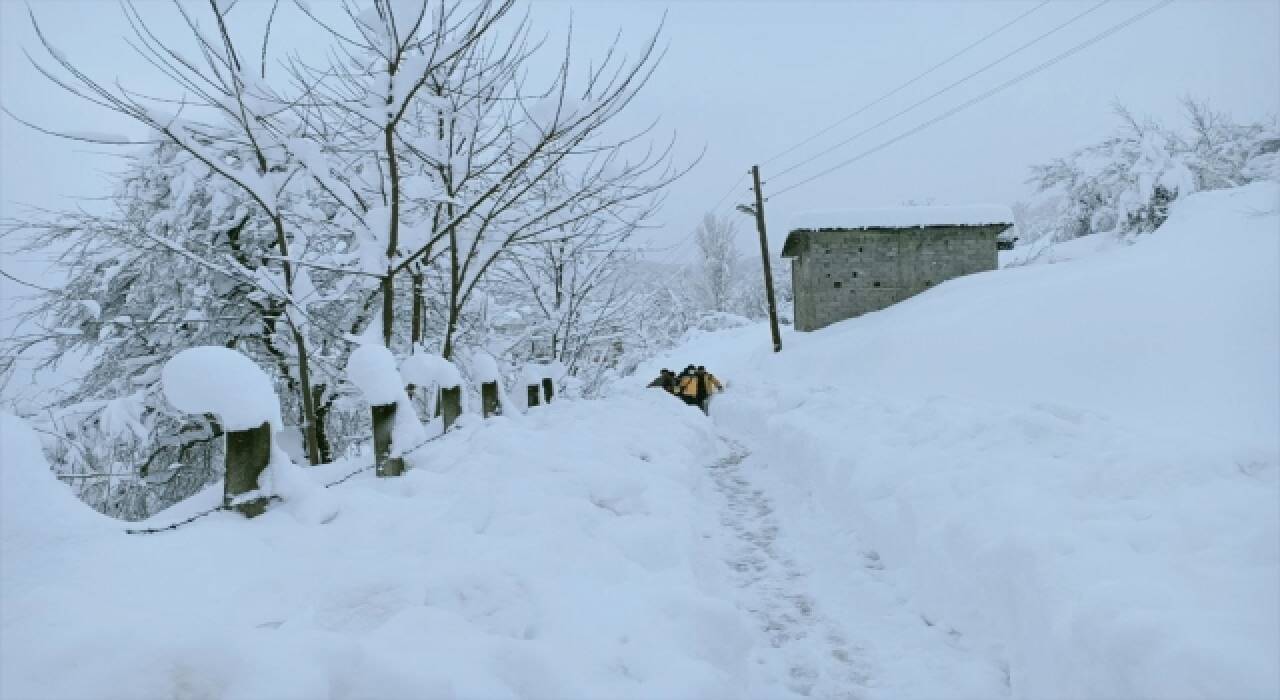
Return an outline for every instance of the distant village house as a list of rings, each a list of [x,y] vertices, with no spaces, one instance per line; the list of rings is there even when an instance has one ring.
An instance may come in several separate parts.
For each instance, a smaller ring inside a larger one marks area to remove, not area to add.
[[[923,207],[812,212],[802,215],[793,224],[781,255],[792,259],[795,330],[810,331],[892,305],[948,279],[997,268],[998,237],[1013,225],[1012,211],[1005,206]]]

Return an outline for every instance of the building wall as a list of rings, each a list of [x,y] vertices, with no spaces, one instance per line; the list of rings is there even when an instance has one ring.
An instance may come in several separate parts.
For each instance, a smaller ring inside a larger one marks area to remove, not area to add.
[[[795,303],[795,329],[803,331],[815,330],[835,322],[887,307],[948,279],[971,273],[995,269],[997,265],[996,237],[1006,225],[976,227],[934,227],[907,229],[877,229],[809,232],[801,251],[792,260]]]

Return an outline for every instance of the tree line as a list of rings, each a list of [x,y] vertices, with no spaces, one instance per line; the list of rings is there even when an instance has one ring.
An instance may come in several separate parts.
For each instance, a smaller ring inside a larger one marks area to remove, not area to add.
[[[47,367],[74,355],[87,358],[87,373],[49,406],[60,472],[110,478],[84,481],[81,493],[98,508],[125,517],[142,517],[217,478],[220,428],[212,417],[181,416],[165,405],[157,383],[163,362],[188,346],[219,345],[245,352],[274,377],[297,456],[313,465],[334,460],[367,436],[367,412],[356,409],[341,369],[357,343],[379,341],[401,357],[430,352],[467,366],[469,352],[484,351],[520,362],[531,355],[563,362],[581,383],[599,384],[601,368],[616,364],[654,291],[625,284],[631,236],[649,224],[667,187],[688,168],[672,159],[672,139],[658,140],[651,125],[627,131],[618,119],[643,89],[661,60],[658,29],[628,55],[618,37],[601,56],[577,57],[571,30],[561,46],[535,34],[529,14],[511,0],[374,0],[364,7],[346,0],[325,16],[299,0],[292,8],[275,2],[266,16],[248,18],[237,2],[211,0],[203,10],[175,1],[183,36],[163,33],[143,6],[121,6],[133,32],[128,43],[162,75],[172,95],[155,95],[94,77],[88,67],[70,60],[32,13],[42,52],[33,69],[83,102],[124,116],[146,129],[143,140],[65,132],[66,138],[129,148],[104,211],[46,211],[3,223],[5,235],[25,248],[55,251],[67,283],[42,292],[25,317],[25,332],[8,343],[6,362],[37,347]],[[275,46],[287,9],[325,40],[319,61]]]

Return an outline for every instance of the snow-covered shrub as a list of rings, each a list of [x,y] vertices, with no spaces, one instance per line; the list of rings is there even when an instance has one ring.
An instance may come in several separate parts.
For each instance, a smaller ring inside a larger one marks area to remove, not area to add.
[[[1018,222],[1022,246],[1037,244],[1040,240],[1060,242],[1095,233],[1107,233],[1122,236],[1152,232],[1166,220],[1171,202],[1198,191],[1234,187],[1261,179],[1276,178],[1275,152],[1280,148],[1280,129],[1275,121],[1245,124],[1235,122],[1200,102],[1184,101],[1187,128],[1173,129],[1151,119],[1139,120],[1122,107],[1115,108],[1122,125],[1109,138],[1032,169],[1031,181],[1039,191],[1037,197],[1019,207],[1025,217]]]

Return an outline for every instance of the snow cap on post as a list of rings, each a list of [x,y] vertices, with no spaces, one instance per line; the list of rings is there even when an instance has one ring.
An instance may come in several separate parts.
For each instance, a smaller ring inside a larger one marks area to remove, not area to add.
[[[223,429],[229,431],[251,430],[267,422],[275,432],[283,428],[279,401],[270,378],[249,358],[237,351],[219,346],[198,346],[181,351],[164,365],[161,376],[164,395],[171,405],[186,413],[216,415]]]
[[[389,349],[382,345],[374,343],[367,343],[356,348],[349,357],[346,369],[347,379],[360,390],[370,405],[384,405],[396,403],[403,393],[403,383],[394,356]]]
[[[497,360],[490,353],[483,351],[476,351],[470,355],[469,362],[473,380],[477,383],[501,382],[501,374]]]
[[[441,356],[428,353],[416,353],[404,359],[400,365],[400,372],[405,382],[421,387],[430,387],[449,388],[461,386],[462,380],[459,370],[453,363]]]

